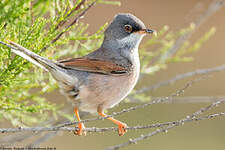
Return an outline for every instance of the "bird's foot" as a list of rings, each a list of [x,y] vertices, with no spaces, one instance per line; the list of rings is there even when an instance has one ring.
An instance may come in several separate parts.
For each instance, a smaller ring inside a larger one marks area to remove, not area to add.
[[[120,122],[122,123],[118,124],[118,134],[119,136],[123,136],[127,131],[127,129],[125,128],[129,127],[124,123]]]
[[[85,127],[83,123],[79,123],[78,126],[78,130],[75,131],[74,134],[79,136],[83,135],[86,136],[86,134]]]

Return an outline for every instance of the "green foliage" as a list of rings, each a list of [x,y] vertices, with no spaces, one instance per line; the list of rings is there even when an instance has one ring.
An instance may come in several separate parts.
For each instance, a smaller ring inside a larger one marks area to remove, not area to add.
[[[103,31],[106,25],[102,26],[95,34],[89,35],[87,32],[88,25],[81,22],[67,28],[69,22],[75,18],[89,6],[93,1],[85,1],[80,0],[76,3],[66,0],[56,0],[52,1],[48,0],[42,0],[34,2],[30,0],[24,0],[18,1],[10,0],[0,1],[0,41],[12,40],[37,53],[55,60],[61,57],[83,55],[93,49],[97,48],[101,42],[103,37]],[[46,119],[52,113],[57,117],[58,110],[63,104],[57,105],[47,100],[42,96],[45,94],[51,92],[57,88],[57,85],[55,80],[41,69],[32,65],[22,58],[13,54],[7,47],[0,45],[0,118],[4,118],[11,121],[12,125],[20,125],[20,126],[33,123],[37,123]],[[62,32],[67,32],[55,42],[51,42]],[[118,5],[118,2],[113,3]],[[101,0],[100,3],[105,2]]]
[[[70,23],[82,13],[94,0],[77,0],[76,2],[68,0],[40,0],[36,1],[28,0],[2,0],[0,3],[0,41],[11,40],[41,55],[54,60],[61,59],[67,57],[75,57],[84,55],[99,47],[103,39],[103,32],[107,25],[107,23],[101,27],[97,32],[91,35],[87,33],[88,25],[81,22],[70,25]],[[39,123],[47,119],[49,115],[53,116],[62,115],[67,118],[71,118],[69,114],[64,114],[59,110],[63,107],[63,103],[57,105],[50,101],[45,99],[44,94],[49,93],[57,89],[56,81],[47,73],[41,69],[29,63],[22,58],[13,54],[10,49],[0,44],[0,119],[4,118],[10,121],[13,125],[24,126],[35,123]],[[194,30],[193,26],[181,30],[177,32],[170,31],[167,26],[160,30],[157,37],[154,36],[145,43],[141,48],[141,52],[142,66],[141,71],[145,74],[152,74],[160,69],[165,68],[167,63],[172,62],[190,61],[191,58],[185,56],[198,50],[201,45],[215,32],[214,27],[198,40],[192,44],[186,41],[172,57],[164,57],[173,46],[176,40],[185,34]],[[121,5],[118,1],[97,0],[96,3]],[[134,96],[136,99],[145,100],[149,97],[142,94]],[[56,38],[62,33],[64,33],[60,38]],[[157,49],[153,51],[149,49]]]
[[[167,63],[176,62],[189,62],[193,60],[193,57],[187,55],[189,54],[198,51],[202,44],[208,40],[215,32],[216,31],[214,27],[213,27],[197,40],[192,43],[188,41],[184,41],[178,48],[176,52],[172,54],[172,56],[169,55],[177,43],[175,42],[177,42],[179,38],[184,37],[195,29],[195,26],[192,24],[188,27],[175,32],[171,31],[169,31],[169,27],[165,26],[158,32],[158,36],[153,37],[146,42],[141,48],[141,51],[140,49],[142,63],[141,68],[142,73],[147,74],[152,74],[162,69],[167,67]],[[153,51],[148,49],[151,48],[155,50]]]

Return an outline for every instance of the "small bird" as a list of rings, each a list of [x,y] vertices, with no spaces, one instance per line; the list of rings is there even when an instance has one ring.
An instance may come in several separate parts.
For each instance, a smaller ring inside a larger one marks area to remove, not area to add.
[[[142,21],[133,15],[128,13],[120,13],[115,16],[113,20],[104,33],[104,40],[101,47],[85,56],[56,62],[40,56],[14,42],[10,41],[8,42],[13,45],[12,52],[13,52],[51,73],[51,74],[59,84],[60,90],[74,105],[74,112],[79,122],[80,120],[78,109],[92,113],[96,112],[103,117],[107,117],[103,110],[105,110],[113,107],[124,99],[132,90],[137,82],[140,71],[140,65],[138,49],[140,43],[142,39],[146,34],[150,34],[156,32],[153,30],[147,29]],[[126,132],[127,125],[111,117],[106,118],[118,125],[118,134],[122,137]],[[78,123],[78,130],[74,132],[77,135],[86,135],[85,127],[83,123]]]

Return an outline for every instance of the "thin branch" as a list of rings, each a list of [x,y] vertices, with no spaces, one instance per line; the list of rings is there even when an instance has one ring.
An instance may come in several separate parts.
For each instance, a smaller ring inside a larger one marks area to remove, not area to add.
[[[168,126],[167,127],[163,127],[147,134],[141,136],[134,139],[131,139],[127,142],[113,146],[106,148],[106,150],[115,150],[128,146],[132,144],[135,144],[140,141],[146,139],[163,132],[168,132],[168,130],[178,126],[180,126],[184,125],[184,123],[209,119],[220,116],[224,116],[225,114],[224,112],[213,114],[197,118],[196,117],[205,112],[212,109],[213,108],[225,102],[225,99],[222,99],[208,106],[203,108],[196,112],[178,121],[173,122],[168,124]]]
[[[157,88],[171,84],[172,84],[177,81],[180,80],[184,79],[185,78],[194,76],[199,75],[203,75],[211,73],[225,71],[225,65],[221,65],[219,66],[211,68],[199,69],[198,69],[194,71],[190,72],[188,72],[176,75],[176,76],[168,80],[160,82],[154,85],[149,86],[136,91],[136,92],[130,95],[131,96],[149,91],[156,90]]]
[[[134,139],[130,139],[128,142],[120,144],[106,148],[106,150],[117,150],[130,145],[133,144],[137,144],[137,142],[148,138],[160,133],[164,132],[167,133],[169,129],[172,129],[173,127],[185,125],[183,124],[186,123],[195,121],[199,121],[203,120],[210,119],[221,116],[225,116],[225,113],[223,112],[220,113],[218,113],[205,116],[199,118],[195,118],[180,120],[181,121],[172,122],[171,125],[165,128],[161,128],[147,134],[143,135],[142,135],[139,137]]]
[[[7,46],[9,48],[17,50],[23,50],[22,48],[24,47],[17,48],[4,42],[0,41],[0,44]],[[21,48],[22,49],[20,49],[20,48]]]
[[[202,108],[198,111],[194,113],[190,116],[185,117],[188,118],[195,118],[195,117],[200,115],[203,114],[203,113],[208,111],[220,105],[221,103],[222,105],[225,101],[225,99],[220,99],[222,100],[219,100],[207,106]]]
[[[64,20],[60,21],[56,27],[55,26],[55,30],[56,30],[60,27],[64,25],[66,23],[65,19],[69,18],[74,12],[78,10],[84,5],[87,0],[82,0],[76,7],[75,9],[74,7],[74,9],[70,11],[71,12],[66,15]]]
[[[17,142],[21,142],[28,139],[32,137],[34,137],[34,135],[31,133],[24,133],[22,134],[16,134],[5,136],[1,138],[0,139],[0,143],[4,143],[4,145],[8,145],[15,144]],[[55,120],[54,116],[53,118],[52,116],[51,118],[41,123],[39,126],[45,126],[49,125],[53,126],[54,124],[54,126],[58,124],[66,121],[67,119],[63,117],[63,119],[61,116],[59,120]],[[72,106],[70,109],[70,107],[66,105],[64,106],[65,108],[59,112],[63,113],[68,113],[73,111]],[[80,115],[81,117],[85,114],[81,112]],[[48,134],[53,134],[53,132],[49,132]],[[35,134],[35,136],[40,136],[39,135],[39,134]],[[48,137],[50,137],[49,135]],[[41,135],[42,137],[42,134]],[[35,141],[34,142],[35,144]]]
[[[199,103],[211,103],[216,101],[220,99],[224,99],[225,97],[225,96],[188,96],[184,97],[175,97],[165,102],[162,103],[174,103],[185,104],[192,103],[190,104]],[[132,99],[129,99],[129,103],[136,103],[134,104],[141,103],[145,103],[152,100],[153,99],[159,99],[163,97],[151,97],[151,99],[144,101],[140,101],[140,99],[137,99],[132,97]]]
[[[96,4],[97,0],[93,2],[89,5],[88,6],[85,10],[81,13],[67,26],[66,27],[63,31],[58,34],[51,42],[52,45],[54,43],[61,38],[62,35],[67,32],[69,28],[79,21],[87,12],[88,10]],[[42,48],[40,52],[42,52],[46,50],[50,45],[51,44],[48,45],[47,45],[43,48]]]
[[[23,128],[19,127],[21,128],[0,128],[0,132],[3,133],[8,133],[25,132],[32,132],[37,133],[47,131],[66,131],[70,132],[78,130],[78,127],[62,127],[58,128],[54,127],[39,127]],[[181,121],[171,121],[173,122],[169,122],[153,124],[142,126],[136,126],[128,127],[125,129],[130,130],[145,129],[156,128],[173,125],[180,125]],[[188,119],[183,122],[186,122],[199,121],[213,118],[225,115],[225,112],[221,112],[221,113],[212,114],[204,116],[197,118],[189,118],[191,117],[187,116]],[[117,131],[118,129],[117,127],[101,128],[91,127],[93,128],[85,128],[85,131],[90,132],[100,132],[113,131]]]

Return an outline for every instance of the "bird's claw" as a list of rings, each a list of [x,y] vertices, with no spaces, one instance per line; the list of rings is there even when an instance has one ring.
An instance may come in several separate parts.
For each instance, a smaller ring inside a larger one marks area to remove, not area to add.
[[[129,127],[124,123],[122,123],[118,125],[118,134],[119,136],[123,136],[127,131],[128,130],[125,128]]]
[[[79,123],[78,126],[78,130],[74,131],[74,134],[80,136],[82,135],[86,136],[86,134],[85,127],[83,123]]]

